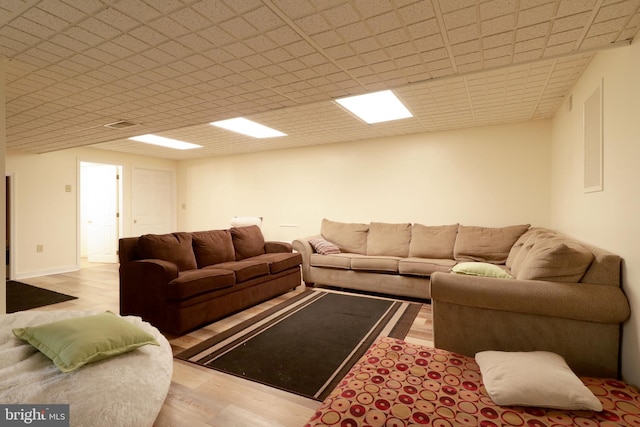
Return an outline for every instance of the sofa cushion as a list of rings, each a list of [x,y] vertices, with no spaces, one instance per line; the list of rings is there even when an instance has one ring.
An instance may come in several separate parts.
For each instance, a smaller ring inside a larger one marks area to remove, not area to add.
[[[235,250],[235,260],[242,260],[251,257],[263,254],[265,253],[265,241],[262,233],[259,227],[255,225],[242,227],[234,227],[230,229],[233,243]]]
[[[208,269],[198,269],[190,270],[179,273],[179,276],[168,284],[168,293],[169,299],[176,300],[181,300],[204,293],[233,286],[235,282],[235,276],[233,271],[220,269]]]
[[[519,237],[529,229],[530,225],[526,225],[519,225],[493,228],[489,227],[467,226],[459,225],[458,232],[454,248],[454,259],[460,261],[473,261],[486,262],[496,264],[505,264],[510,251]]]
[[[253,260],[260,260],[267,261],[269,265],[270,273],[274,274],[299,266],[302,262],[302,257],[300,253],[268,253],[251,258]]]
[[[137,249],[138,254],[141,259],[158,259],[171,262],[178,266],[179,271],[184,271],[198,268],[192,245],[192,238],[190,233],[180,232],[160,235],[152,234],[143,235],[138,238]]]
[[[321,234],[323,238],[337,245],[342,252],[361,254],[366,254],[367,235],[370,225],[357,223],[344,223],[323,219],[321,226]]]
[[[517,269],[519,264],[523,261],[526,255],[533,245],[535,241],[539,236],[550,233],[550,231],[542,228],[532,227],[519,237],[510,251],[506,261],[506,266],[510,269]]]
[[[518,268],[513,272],[518,280],[539,280],[578,283],[593,260],[594,256],[592,252],[580,245],[558,236],[545,236],[537,239]]]
[[[454,246],[458,230],[458,224],[437,226],[427,226],[420,224],[414,224],[411,231],[411,240],[409,250],[409,257],[427,258],[436,259],[453,259]]]
[[[388,223],[372,222],[369,227],[366,244],[366,254],[376,256],[387,256],[406,257],[409,253],[409,246],[411,239],[411,223],[388,224]]]
[[[236,283],[240,283],[258,277],[264,276],[269,274],[269,264],[266,260],[249,259],[245,259],[240,261],[234,261],[217,264],[213,266],[206,267],[205,270],[212,268],[219,268],[234,271]]]
[[[400,260],[399,265],[399,273],[403,275],[428,276],[435,272],[448,272],[456,263],[456,261],[449,259],[436,259],[424,258],[411,257]]]
[[[339,254],[325,255],[315,254],[311,254],[310,259],[310,265],[314,267],[322,267],[343,269],[347,269],[347,270],[351,268],[351,261],[355,254],[344,253]],[[356,257],[361,255],[355,255]]]
[[[230,230],[211,230],[191,233],[193,242],[193,249],[199,269],[213,264],[235,260],[235,252]]]
[[[358,270],[382,272],[398,273],[398,265],[401,258],[398,257],[376,256],[369,255],[365,257],[355,257],[351,259],[351,270]]]

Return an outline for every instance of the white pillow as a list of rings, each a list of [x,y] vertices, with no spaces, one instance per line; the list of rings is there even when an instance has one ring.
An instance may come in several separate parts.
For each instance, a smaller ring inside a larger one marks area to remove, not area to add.
[[[602,411],[602,404],[572,371],[562,356],[554,353],[542,351],[526,352],[514,352],[484,351],[476,354],[475,359],[480,368],[484,385],[493,402],[501,406],[527,406],[571,410],[587,410]]]

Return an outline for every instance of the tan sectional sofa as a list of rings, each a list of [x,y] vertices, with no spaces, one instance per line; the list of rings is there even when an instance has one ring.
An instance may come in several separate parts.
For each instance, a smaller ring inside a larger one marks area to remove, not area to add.
[[[463,226],[458,224],[433,226],[406,223],[396,224],[373,222],[369,224],[345,223],[323,219],[320,234],[295,240],[292,245],[303,257],[303,281],[308,285],[323,285],[423,299],[430,299],[429,277],[436,272],[448,272],[461,261],[485,260],[504,264],[511,248],[518,238],[528,229],[530,225],[519,225],[496,228]],[[334,245],[339,252],[322,250],[327,242]]]
[[[358,224],[342,223],[323,219],[320,234],[295,240],[291,246],[302,255],[303,281],[309,285],[323,285],[432,300],[433,309],[434,343],[436,347],[472,356],[483,350],[525,351],[546,350],[561,354],[575,371],[582,375],[614,377],[619,375],[619,350],[622,324],[630,315],[628,301],[621,288],[621,260],[619,256],[549,229],[519,225],[503,227],[483,227],[459,225],[429,226],[418,224],[390,224],[382,223]]]
[[[630,316],[630,307],[621,286],[621,260],[619,256],[548,229],[532,228],[520,237],[509,253],[505,268],[515,279],[509,280],[487,277],[455,274],[435,273],[431,278],[431,293],[433,309],[434,343],[436,347],[472,356],[483,350],[520,351],[546,350],[562,355],[574,371],[581,375],[596,377],[616,377],[620,376],[619,351],[621,340],[621,324]]]

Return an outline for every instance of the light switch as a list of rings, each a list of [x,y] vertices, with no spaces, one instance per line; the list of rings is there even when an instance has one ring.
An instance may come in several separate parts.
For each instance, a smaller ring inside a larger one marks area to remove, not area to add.
[[[72,190],[72,186],[70,185],[65,185],[65,191],[67,192],[71,192]]]

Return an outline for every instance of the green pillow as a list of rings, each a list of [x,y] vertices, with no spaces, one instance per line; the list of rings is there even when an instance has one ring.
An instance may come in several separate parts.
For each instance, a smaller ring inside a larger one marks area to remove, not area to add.
[[[472,275],[477,276],[511,279],[514,277],[501,268],[494,264],[479,262],[463,262],[455,265],[451,271],[458,274]]]
[[[86,364],[118,355],[148,344],[159,345],[155,337],[112,312],[108,311],[100,314],[62,320],[37,326],[13,329],[14,336],[26,341],[52,360],[57,367],[63,372],[70,372]]]

